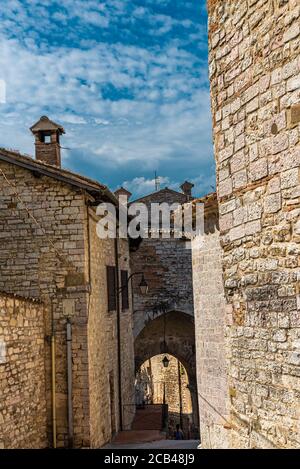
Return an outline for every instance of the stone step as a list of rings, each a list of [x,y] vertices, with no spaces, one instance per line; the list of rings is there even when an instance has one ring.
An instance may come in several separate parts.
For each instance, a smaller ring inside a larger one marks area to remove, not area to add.
[[[166,438],[166,433],[161,432],[156,430],[130,430],[128,431],[122,431],[115,437],[113,441],[113,445],[117,444],[122,445],[133,443],[143,443],[156,441],[165,440]]]
[[[162,405],[150,405],[141,409],[137,409],[135,417],[132,426],[132,430],[155,430],[160,431],[162,428]]]

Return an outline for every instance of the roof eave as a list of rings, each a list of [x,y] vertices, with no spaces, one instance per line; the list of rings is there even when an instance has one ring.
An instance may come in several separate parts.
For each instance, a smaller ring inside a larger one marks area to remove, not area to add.
[[[118,205],[118,200],[110,191],[106,186],[101,187],[96,184],[90,184],[82,180],[79,180],[80,176],[76,177],[76,176],[65,175],[63,171],[58,171],[53,168],[43,165],[43,166],[31,164],[31,162],[18,159],[13,159],[9,156],[5,155],[0,152],[0,160],[4,161],[11,164],[24,168],[34,173],[40,174],[79,188],[86,191],[93,196],[95,200],[99,200],[99,199],[111,202],[115,205]]]

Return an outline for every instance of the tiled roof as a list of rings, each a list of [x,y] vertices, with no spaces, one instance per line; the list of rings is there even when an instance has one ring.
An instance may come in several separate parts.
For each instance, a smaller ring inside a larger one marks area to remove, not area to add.
[[[182,196],[182,199],[186,199],[186,195],[184,193],[176,191],[167,187],[164,188],[141,197],[133,201],[133,202],[137,202],[150,198],[154,195],[156,195],[166,193],[170,193],[178,196]]]
[[[66,183],[83,189],[95,196],[97,194],[109,199],[114,203],[117,204],[117,199],[113,193],[104,185],[99,182],[65,169],[53,166],[38,160],[33,159],[32,157],[23,155],[17,151],[13,151],[2,148],[0,148],[0,160],[22,167],[34,172]]]

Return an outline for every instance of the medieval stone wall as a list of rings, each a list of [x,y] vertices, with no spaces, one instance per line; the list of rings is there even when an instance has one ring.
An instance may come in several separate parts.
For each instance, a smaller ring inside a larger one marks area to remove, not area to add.
[[[11,296],[0,293],[0,300],[0,433],[0,448],[43,448],[47,446],[45,373],[44,354],[44,322],[45,308],[41,303],[34,301]]]
[[[91,293],[89,307],[88,338],[89,352],[89,383],[90,405],[91,447],[100,447],[111,439],[111,435],[120,429],[119,412],[119,390],[117,332],[117,311],[108,311],[107,304],[107,297],[106,266],[115,264],[114,239],[100,240],[96,233],[96,224],[98,219],[90,208],[89,213],[89,224],[91,271]],[[120,323],[122,399],[123,429],[129,429],[134,416],[134,365],[131,298],[129,296],[129,309],[121,311]],[[119,240],[119,270],[127,270],[129,276],[129,257],[128,244],[126,240]]]
[[[149,321],[161,314],[161,311],[156,311],[156,307],[162,304],[167,306],[167,310],[177,310],[192,316],[193,312],[192,279],[191,256],[191,250],[187,249],[186,242],[180,239],[144,239],[136,252],[132,253],[131,260],[131,271],[144,272],[146,280],[148,284],[148,294],[145,296],[140,293],[138,285],[140,280],[138,276],[134,279],[134,334],[136,337]]]
[[[131,258],[131,268],[132,272],[144,272],[149,288],[146,297],[140,293],[138,285],[140,280],[138,276],[133,279],[134,305],[134,336],[136,337],[146,325],[151,320],[162,313],[155,308],[163,303],[168,311],[173,310],[181,311],[192,316],[193,310],[192,278],[191,257],[191,250],[187,248],[186,242],[182,239],[168,238],[163,239],[161,235],[156,238],[144,238],[137,251],[132,253]],[[182,204],[187,201],[186,195],[167,189],[162,190],[141,198],[136,202],[145,204],[148,208],[150,214],[151,204],[159,204],[163,203],[172,204]]]
[[[206,448],[228,446],[228,431],[226,427],[229,420],[229,400],[225,350],[226,346],[225,339],[225,298],[222,274],[222,252],[220,242],[218,220],[218,209],[216,195],[214,194],[201,201],[204,205],[204,232],[203,237],[196,238],[193,242],[193,275],[195,319],[196,353],[198,397],[201,435],[201,445]]]
[[[298,0],[255,0],[226,2],[208,1],[209,15],[210,78],[220,220],[220,227],[227,312],[229,345],[227,350],[232,429],[229,445],[233,447],[299,447],[300,435],[299,421],[300,356],[299,237],[300,190],[299,183],[300,148],[299,144],[300,70],[299,54],[300,50],[300,6]]]

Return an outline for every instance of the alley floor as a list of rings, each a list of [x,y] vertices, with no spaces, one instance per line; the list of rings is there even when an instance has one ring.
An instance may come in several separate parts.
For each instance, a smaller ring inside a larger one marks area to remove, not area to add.
[[[114,440],[114,441],[106,445],[103,449],[196,449],[199,444],[199,440],[184,440],[178,441],[176,440],[166,439],[166,434],[155,430],[141,430],[137,431],[132,430],[128,431],[124,431],[119,433]]]
[[[134,443],[128,444],[122,444],[114,443],[106,445],[103,449],[161,449],[165,450],[170,449],[197,449],[199,442],[198,440],[183,440],[179,441],[173,440],[168,440],[164,439],[164,440],[153,441],[149,442]]]

